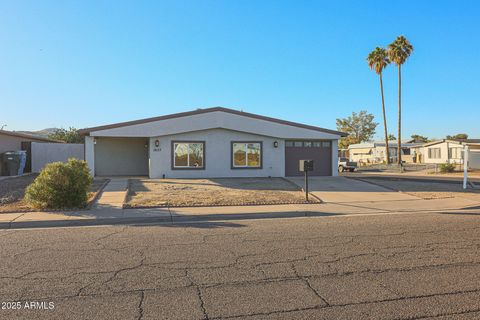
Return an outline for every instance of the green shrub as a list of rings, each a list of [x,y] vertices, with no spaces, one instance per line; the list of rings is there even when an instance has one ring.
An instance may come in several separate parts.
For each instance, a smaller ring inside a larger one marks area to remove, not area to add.
[[[445,164],[441,164],[439,167],[441,173],[449,173],[454,171],[455,170],[455,166],[454,164],[446,163]]]
[[[34,181],[26,190],[25,198],[28,203],[35,208],[39,208],[43,209],[47,208],[52,209],[77,208],[85,207],[88,199],[88,190],[94,179],[90,176],[88,167],[85,161],[71,158],[67,163],[57,162],[48,164]]]

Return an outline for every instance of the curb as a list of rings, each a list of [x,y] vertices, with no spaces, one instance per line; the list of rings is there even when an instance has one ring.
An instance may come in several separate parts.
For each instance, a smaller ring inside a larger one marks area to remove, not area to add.
[[[157,224],[170,224],[196,222],[209,222],[235,220],[253,220],[260,219],[283,218],[315,217],[326,216],[340,216],[343,214],[337,214],[317,212],[300,211],[296,212],[264,213],[217,214],[203,215],[174,216],[150,217],[109,218],[99,219],[54,220],[48,221],[16,221],[0,223],[0,229],[12,229],[35,228],[66,227],[94,226],[107,225],[132,224],[138,225]]]
[[[36,221],[14,221],[10,222],[0,223],[0,229],[11,229],[34,228],[64,227],[88,226],[105,225],[112,225],[134,223],[143,223],[147,222],[151,223],[168,222],[172,221],[170,217],[148,217],[146,218],[118,218],[96,219],[87,219],[65,220]]]
[[[264,206],[268,206],[275,205],[273,206],[300,205],[316,205],[324,203],[318,198],[310,193],[308,194],[319,200],[316,202],[297,201],[277,202],[267,202],[247,203],[249,202],[241,203],[215,204],[195,205],[154,205],[148,206],[150,205],[131,206],[127,204],[122,205],[122,209],[128,210],[135,209],[169,209],[194,208],[217,207],[237,207]]]

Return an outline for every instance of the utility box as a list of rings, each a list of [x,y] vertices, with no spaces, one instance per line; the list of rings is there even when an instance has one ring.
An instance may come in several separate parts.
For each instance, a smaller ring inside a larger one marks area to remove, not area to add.
[[[299,170],[300,172],[304,172],[313,171],[314,169],[314,161],[312,160],[299,160]]]

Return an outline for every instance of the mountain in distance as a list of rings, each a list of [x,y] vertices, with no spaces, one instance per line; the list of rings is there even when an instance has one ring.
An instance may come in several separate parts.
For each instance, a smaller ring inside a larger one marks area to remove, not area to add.
[[[44,129],[36,131],[15,131],[17,132],[30,135],[42,137],[46,138],[51,134],[55,132],[59,128],[47,128],[45,129]]]

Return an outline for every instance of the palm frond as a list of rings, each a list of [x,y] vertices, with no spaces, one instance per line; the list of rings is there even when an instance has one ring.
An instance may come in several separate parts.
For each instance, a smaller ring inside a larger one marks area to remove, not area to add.
[[[383,70],[387,67],[390,62],[386,49],[378,47],[376,47],[367,57],[367,62],[370,69],[375,71],[377,74],[381,74]]]

